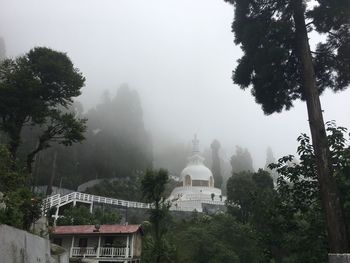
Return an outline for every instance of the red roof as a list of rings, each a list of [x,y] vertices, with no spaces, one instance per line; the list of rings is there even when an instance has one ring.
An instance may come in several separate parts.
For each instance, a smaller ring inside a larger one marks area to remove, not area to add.
[[[139,225],[100,225],[99,231],[96,231],[95,225],[75,225],[73,226],[57,226],[53,228],[53,230],[52,234],[62,235],[67,234],[98,234],[96,233],[105,234],[117,234],[119,233],[124,234],[128,234],[135,233],[140,230],[142,231],[141,226]]]

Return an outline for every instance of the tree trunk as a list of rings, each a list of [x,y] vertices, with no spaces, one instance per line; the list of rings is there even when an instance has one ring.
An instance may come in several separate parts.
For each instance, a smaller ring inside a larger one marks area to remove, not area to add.
[[[57,155],[57,151],[55,151],[54,155],[52,171],[49,183],[47,187],[46,193],[46,197],[47,196],[51,195],[52,191],[52,188],[53,184],[56,174],[56,165]]]
[[[39,171],[39,169],[41,161],[41,156],[39,152],[34,158],[34,170],[32,174],[32,187],[33,191],[34,189],[37,184],[37,179]]]
[[[161,249],[161,239],[159,234],[160,232],[159,225],[160,221],[159,223],[160,218],[159,217],[160,209],[160,205],[158,200],[156,200],[155,205],[155,212],[157,215],[155,218],[154,225],[155,235],[156,253],[156,263],[160,263],[161,257],[160,253]]]
[[[35,158],[40,151],[43,150],[43,143],[39,140],[34,150],[27,155],[26,163],[26,167],[27,177],[26,182],[28,186],[34,186],[34,176],[32,172],[32,166]]]
[[[21,134],[23,123],[20,125],[15,125],[9,134],[10,141],[8,147],[11,157],[13,163],[12,168],[15,169],[17,158],[17,154],[18,148],[21,142]]]
[[[295,24],[296,32],[297,52],[302,68],[304,94],[306,99],[308,114],[312,140],[316,161],[318,181],[320,189],[321,201],[325,214],[328,236],[329,248],[331,253],[340,253],[349,252],[349,246],[346,227],[343,210],[340,200],[336,183],[333,177],[332,167],[330,161],[330,155],[322,112],[319,96],[316,84],[316,80],[308,38],[305,22],[303,0],[292,0],[293,4],[293,16]]]

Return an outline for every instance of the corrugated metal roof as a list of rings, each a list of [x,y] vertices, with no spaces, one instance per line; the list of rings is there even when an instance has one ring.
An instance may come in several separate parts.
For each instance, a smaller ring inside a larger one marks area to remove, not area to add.
[[[76,225],[72,226],[57,226],[53,228],[53,230],[52,234],[58,235],[73,234],[98,234],[96,233],[105,234],[116,234],[120,233],[123,234],[134,233],[140,230],[142,231],[141,226],[142,225],[100,225],[99,231],[96,231],[95,225]]]

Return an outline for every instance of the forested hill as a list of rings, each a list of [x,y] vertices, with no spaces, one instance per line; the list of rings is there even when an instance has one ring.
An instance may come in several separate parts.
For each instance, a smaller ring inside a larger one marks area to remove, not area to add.
[[[38,156],[34,170],[37,185],[47,185],[52,181],[54,185],[74,189],[80,184],[88,180],[99,178],[112,178],[116,177],[125,179],[131,175],[144,170],[152,166],[152,148],[151,137],[146,131],[144,126],[142,109],[138,92],[123,84],[118,90],[114,97],[105,92],[101,103],[94,108],[83,114],[82,104],[76,102],[70,109],[88,120],[87,123],[87,130],[84,135],[86,139],[81,143],[75,144],[70,147],[65,147],[57,145],[44,151]]]

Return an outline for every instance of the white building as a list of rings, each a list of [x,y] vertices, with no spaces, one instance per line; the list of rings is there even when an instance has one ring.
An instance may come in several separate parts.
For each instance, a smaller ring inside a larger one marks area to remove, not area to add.
[[[168,199],[172,204],[171,210],[194,211],[203,212],[203,204],[225,205],[225,199],[222,195],[221,189],[214,187],[214,178],[212,173],[209,168],[204,165],[204,158],[199,153],[199,142],[195,135],[193,142],[193,146],[192,155],[188,159],[188,164],[183,170],[180,175],[180,186],[175,188]]]

